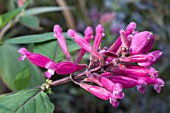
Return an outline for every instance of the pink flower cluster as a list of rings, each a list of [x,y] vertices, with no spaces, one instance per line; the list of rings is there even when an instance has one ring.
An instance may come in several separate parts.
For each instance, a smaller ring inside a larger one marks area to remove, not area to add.
[[[144,94],[146,85],[153,85],[154,89],[159,93],[163,85],[164,87],[164,81],[158,77],[158,72],[151,66],[161,57],[162,53],[159,49],[151,52],[150,51],[154,43],[154,36],[151,32],[145,31],[139,32],[135,31],[136,23],[132,22],[127,26],[126,30],[120,30],[120,35],[116,41],[112,44],[110,48],[105,47],[101,49],[101,41],[104,36],[104,29],[101,24],[96,27],[96,34],[97,35],[93,36],[93,31],[91,27],[86,27],[84,34],[84,38],[82,37],[75,31],[71,29],[68,30],[67,33],[81,48],[74,63],[72,59],[67,47],[65,39],[62,33],[62,30],[59,25],[54,25],[54,36],[56,37],[61,48],[66,57],[66,61],[57,63],[53,61],[45,56],[39,54],[28,52],[26,48],[20,48],[19,53],[23,55],[19,59],[23,61],[25,57],[32,63],[38,66],[48,69],[45,73],[46,77],[49,78],[56,73],[61,75],[70,74],[72,81],[76,83],[81,87],[96,96],[104,100],[109,100],[113,107],[117,107],[119,104],[118,99],[124,98],[123,88],[130,88],[137,87],[137,90]],[[90,62],[88,65],[84,64],[79,64],[81,61],[86,51],[90,53]],[[76,70],[85,75],[85,76],[81,82],[76,80],[73,75]],[[94,36],[94,43],[92,47],[89,42]],[[82,72],[79,71],[82,70]]]

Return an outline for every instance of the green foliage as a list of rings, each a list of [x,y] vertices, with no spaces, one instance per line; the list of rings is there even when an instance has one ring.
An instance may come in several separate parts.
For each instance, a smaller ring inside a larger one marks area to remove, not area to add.
[[[50,7],[38,7],[27,9],[25,12],[26,15],[36,15],[44,13],[52,12],[57,11],[68,10],[72,8],[70,7],[56,7],[52,6]]]
[[[4,27],[7,23],[11,20],[24,9],[29,5],[29,2],[27,3],[23,6],[19,8],[12,10],[5,14],[1,15],[0,20],[0,28]]]
[[[24,68],[24,69],[17,73],[14,83],[16,89],[19,90],[26,88],[27,88],[28,85],[30,81],[31,76],[31,72],[29,68],[30,67],[28,67]]]
[[[40,30],[41,28],[39,24],[40,24],[40,22],[38,18],[34,16],[30,16],[24,15],[26,16],[21,16],[20,20],[21,24],[22,24],[27,27],[35,30]]]
[[[8,87],[9,88],[12,90],[16,90],[15,85],[14,87],[14,82],[16,78],[16,76],[22,77],[21,75],[19,76],[18,73],[22,73],[24,67],[28,66],[31,72],[31,77],[30,82],[28,86],[31,87],[35,86],[40,85],[44,82],[44,77],[38,68],[27,61],[21,62],[18,61],[18,59],[20,56],[18,52],[17,53],[18,48],[16,46],[12,45],[3,45],[1,46],[0,47],[0,67],[1,77],[3,81]],[[28,81],[30,80],[28,79],[27,79]],[[25,76],[24,74],[23,76]]]
[[[54,109],[54,105],[50,102],[48,97],[44,92],[39,89],[34,89],[32,90],[23,90],[18,92],[14,94],[11,94],[3,96],[0,97],[0,113],[53,113]]]

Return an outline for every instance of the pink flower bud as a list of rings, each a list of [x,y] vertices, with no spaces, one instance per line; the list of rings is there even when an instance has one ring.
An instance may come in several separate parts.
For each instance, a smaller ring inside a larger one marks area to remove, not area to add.
[[[78,84],[84,89],[91,93],[99,98],[100,98],[104,100],[108,100],[110,97],[111,93],[104,88],[96,86],[86,84],[82,83]]]
[[[68,50],[66,43],[66,41],[62,33],[62,29],[59,25],[55,25],[54,28],[54,35],[57,39],[60,46],[62,50],[65,55],[67,60],[70,61],[72,60],[71,56]]]
[[[85,33],[85,35],[84,39],[89,43],[92,38],[93,38],[92,33],[93,35],[93,31],[91,27],[87,27],[85,30],[84,35]],[[77,57],[76,62],[76,63],[80,63],[80,62],[86,51],[85,49],[81,48],[81,49]]]
[[[129,43],[126,36],[125,35],[125,31],[124,30],[120,30],[119,32],[121,40],[122,46],[128,48],[129,48]]]
[[[130,53],[134,55],[135,54],[144,54],[148,52],[150,50],[154,43],[154,36],[151,32],[145,31],[144,32],[140,32],[135,34],[132,39],[130,47]]]
[[[96,49],[98,48],[101,42],[102,38],[105,34],[104,33],[103,34],[104,30],[103,26],[99,24],[96,28],[96,34],[94,42],[93,48]]]
[[[92,49],[91,45],[83,38],[77,34],[74,30],[70,29],[69,29],[67,33],[69,37],[70,35],[76,43],[84,49],[99,59],[103,59],[102,58],[98,52],[96,50]]]

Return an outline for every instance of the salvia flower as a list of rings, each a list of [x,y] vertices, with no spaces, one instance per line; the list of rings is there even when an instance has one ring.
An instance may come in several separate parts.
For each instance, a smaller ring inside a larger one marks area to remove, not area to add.
[[[60,46],[65,55],[67,60],[70,61],[71,61],[72,58],[71,57],[70,52],[69,54],[68,50],[64,36],[63,36],[61,27],[59,25],[55,25],[54,28],[54,35],[57,39]]]
[[[136,22],[132,22],[127,26],[126,30],[120,30],[119,33],[120,35],[116,41],[116,42],[111,45],[111,47],[106,47],[102,48],[101,45],[102,38],[104,35],[104,29],[101,24],[96,27],[96,32],[93,46],[90,45],[90,41],[93,37],[93,31],[91,27],[86,28],[84,33],[85,37],[81,36],[75,31],[71,29],[68,30],[67,33],[81,48],[77,57],[74,63],[68,50],[64,36],[63,36],[61,27],[59,25],[55,25],[54,30],[54,36],[56,37],[61,48],[66,57],[66,61],[59,62],[55,62],[49,58],[40,54],[29,52],[26,48],[22,48],[18,51],[22,56],[18,59],[22,61],[26,58],[33,64],[43,68],[47,68],[47,72],[45,72],[46,77],[50,79],[52,75],[56,73],[60,75],[70,74],[70,79],[84,89],[99,98],[105,100],[109,100],[113,107],[117,107],[119,104],[119,99],[123,99],[125,96],[123,92],[124,89],[133,88],[135,87],[140,93],[144,94],[148,85],[153,86],[155,90],[159,93],[164,85],[164,81],[158,77],[158,71],[152,66],[162,55],[162,51],[157,50],[150,52],[151,49],[154,43],[154,34],[150,32],[146,31],[138,32],[140,31],[135,31],[136,26]],[[79,64],[81,61],[86,51],[90,53],[90,62],[88,65],[84,64]],[[75,76],[83,78],[77,79]]]

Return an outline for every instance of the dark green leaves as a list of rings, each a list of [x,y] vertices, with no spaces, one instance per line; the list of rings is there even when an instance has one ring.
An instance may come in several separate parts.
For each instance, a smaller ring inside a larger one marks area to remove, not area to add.
[[[26,15],[38,15],[39,14],[52,12],[57,11],[65,10],[69,10],[72,8],[70,7],[56,7],[53,6],[49,7],[38,7],[27,9],[25,12]]]
[[[35,43],[42,42],[54,39],[56,38],[54,37],[52,32],[50,33],[38,34],[34,35],[22,36],[10,39],[7,40],[3,43],[6,44],[26,44]]]
[[[27,88],[28,84],[30,83],[31,73],[30,69],[27,67],[25,68],[18,73],[17,73],[14,83],[16,89],[19,90],[26,88]]]
[[[40,22],[38,18],[35,16],[28,16],[24,15],[26,16],[21,16],[20,21],[22,24],[29,28],[36,30],[41,30],[41,27],[39,26]]]
[[[2,28],[4,26],[18,14],[24,9],[28,6],[29,2],[27,3],[23,6],[23,7],[12,10],[9,12],[5,14],[1,15],[0,16],[0,28]]]
[[[2,96],[0,96],[0,113],[53,113],[54,109],[54,105],[50,102],[48,96],[42,91],[38,89],[35,89],[31,90],[25,90],[17,92],[18,93]]]

